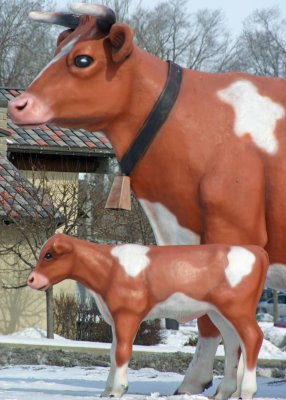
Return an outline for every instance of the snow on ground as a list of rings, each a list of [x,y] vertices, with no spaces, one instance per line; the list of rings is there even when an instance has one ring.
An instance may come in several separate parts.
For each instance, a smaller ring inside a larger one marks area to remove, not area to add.
[[[10,335],[11,336],[15,336],[16,338],[20,337],[24,338],[39,339],[46,338],[47,336],[47,332],[44,330],[40,328],[35,327],[33,328],[27,328],[21,331],[15,332]],[[68,340],[59,335],[55,334],[54,335],[54,339],[57,340],[63,340],[65,341]],[[3,339],[8,338],[8,335],[4,335],[6,336],[3,336]]]
[[[100,367],[74,367],[70,368],[51,366],[12,366],[0,368],[0,400],[85,400],[98,398],[104,388],[109,368]],[[129,392],[123,397],[129,400],[157,399],[164,400],[205,400],[209,396],[214,394],[219,378],[215,378],[213,387],[208,390],[203,396],[172,396],[174,392],[183,378],[181,374],[166,372],[159,372],[150,368],[146,368],[139,370],[129,370]],[[72,346],[74,350],[78,347],[99,348],[110,349],[110,344],[85,342],[76,342],[56,336],[54,340],[45,339],[46,332],[36,328],[30,328],[12,335],[0,336],[0,343],[24,343],[49,346],[57,345],[63,348]],[[184,346],[191,335],[197,336],[197,324],[193,322],[187,325],[181,325],[179,331],[165,331],[165,343],[155,346],[134,346],[134,350],[138,351],[167,352],[174,352],[181,351],[194,353],[195,347],[191,346]],[[286,329],[273,327],[273,323],[264,322],[260,324],[268,340],[264,340],[259,357],[265,359],[286,360],[286,353],[277,348],[285,341]],[[258,398],[286,399],[286,381],[272,379],[258,378]],[[223,347],[219,346],[217,355],[223,355]]]
[[[48,346],[53,346],[58,345],[62,348],[70,347],[77,348],[97,348],[109,350],[111,344],[105,343],[78,341],[69,340],[55,334],[55,340],[46,339],[46,332],[38,328],[28,328],[20,332],[17,332],[11,335],[6,335],[0,336],[0,344],[5,343],[16,344],[20,343],[27,344],[34,344]],[[195,350],[195,346],[185,346],[185,343],[189,340],[190,336],[197,337],[197,323],[193,321],[188,324],[180,325],[179,331],[168,330],[164,330],[164,343],[154,346],[146,346],[134,345],[133,349],[138,352],[145,351],[157,353],[168,352],[185,352],[193,354]],[[259,324],[264,333],[265,337],[262,347],[259,354],[259,359],[277,359],[286,360],[286,351],[281,351],[278,346],[282,343],[286,343],[286,328],[275,328],[271,322],[260,322]],[[224,349],[221,344],[218,348],[217,355],[224,356]]]
[[[77,367],[68,368],[64,367],[40,366],[14,366],[0,369],[0,400],[89,400],[99,398],[104,388],[108,372],[108,368],[98,367],[89,368]],[[150,400],[154,399],[167,400],[206,400],[208,396],[213,395],[216,387],[219,382],[219,378],[215,378],[213,387],[209,389],[204,395],[192,395],[194,396],[182,395],[174,396],[172,395],[182,380],[183,376],[175,373],[167,372],[159,372],[153,369],[146,368],[139,370],[129,370],[129,389],[122,399],[129,400]],[[286,388],[285,384],[273,379],[258,378],[258,388],[257,399],[286,399]]]

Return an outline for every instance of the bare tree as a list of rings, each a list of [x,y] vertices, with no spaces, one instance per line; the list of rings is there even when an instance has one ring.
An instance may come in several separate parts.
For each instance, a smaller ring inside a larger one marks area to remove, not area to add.
[[[84,208],[81,213],[85,216],[77,234],[82,238],[101,243],[137,243],[146,245],[155,244],[155,241],[152,230],[143,210],[133,194],[132,197],[132,211],[105,209],[105,204],[113,179],[113,175],[87,174],[81,184],[81,192],[86,200],[84,204],[80,201]]]
[[[100,1],[92,1],[94,2],[103,4],[111,8],[115,13],[118,21],[123,22],[128,22],[129,16],[131,12],[131,6],[134,5],[134,0],[104,0]]]
[[[228,61],[232,53],[231,48],[231,38],[224,25],[222,12],[218,10],[199,10],[195,15],[188,12],[185,0],[172,0],[169,2],[161,2],[152,10],[145,9],[138,7],[131,17],[130,22],[134,29],[136,40],[139,46],[162,59],[166,60],[169,59],[194,69],[209,70],[221,70]]]
[[[3,222],[3,228],[0,232],[0,285],[2,290],[17,289],[25,287],[28,276],[35,266],[42,247],[45,241],[57,231],[100,243],[119,243],[130,242],[146,244],[155,243],[150,226],[139,204],[133,196],[133,212],[110,210],[105,210],[104,206],[106,201],[113,176],[98,174],[86,174],[86,180],[74,181],[65,179],[49,180],[46,171],[37,172],[30,178],[32,185],[24,189],[23,196],[29,199],[29,207],[24,214],[19,214],[19,197],[9,198],[9,202],[4,206],[7,217]],[[47,324],[49,337],[53,337],[53,296],[52,287],[46,292],[47,314]]]
[[[224,13],[220,10],[200,9],[193,17],[192,25],[189,31],[189,33],[191,40],[188,49],[188,54],[187,65],[192,69],[205,71],[220,72],[226,70],[234,55],[234,44],[231,37],[224,24]]]
[[[54,46],[54,38],[53,31],[43,24],[39,24],[31,23],[28,16],[29,12],[33,10],[47,10],[54,7],[54,3],[46,0],[30,0],[26,1],[16,0],[0,0],[0,85],[4,86],[19,87],[25,87],[32,80],[48,61],[51,57]]]
[[[81,209],[86,201],[83,195],[79,196],[79,189],[77,181],[58,181],[51,183],[47,178],[44,171],[41,176],[33,176],[33,185],[23,188],[23,195],[29,199],[29,207],[25,206],[27,212],[19,214],[19,197],[10,198],[8,203],[4,206],[6,211],[7,217],[3,222],[5,229],[2,229],[0,237],[0,254],[1,258],[0,275],[0,284],[3,289],[17,289],[25,287],[27,278],[35,265],[44,242],[60,227],[61,232],[76,235],[77,230],[82,220]],[[47,312],[47,322],[49,337],[53,335],[53,326],[52,300],[53,296],[52,287],[46,292]]]
[[[232,70],[238,70],[252,73],[258,75],[264,75],[276,77],[286,77],[286,20],[282,19],[278,8],[265,9],[257,10],[244,21],[244,27],[237,44],[235,61],[231,67]]]
[[[15,255],[7,269],[11,269],[17,261],[20,266],[16,278],[15,274],[8,277],[15,282],[1,286],[5,288],[17,288],[26,286],[26,279],[28,275],[34,267],[44,242],[59,228],[62,233],[77,235],[77,230],[83,220],[82,210],[90,211],[86,207],[87,199],[83,194],[79,194],[79,186],[77,181],[50,181],[47,177],[45,172],[42,172],[40,178],[37,171],[37,176],[33,174],[32,185],[24,190],[29,190],[29,209],[26,214],[20,215],[17,208],[19,202],[19,198],[10,199],[9,206],[6,206],[7,219],[5,220],[6,230],[0,238],[0,255]],[[8,233],[8,227],[11,228],[11,234]]]

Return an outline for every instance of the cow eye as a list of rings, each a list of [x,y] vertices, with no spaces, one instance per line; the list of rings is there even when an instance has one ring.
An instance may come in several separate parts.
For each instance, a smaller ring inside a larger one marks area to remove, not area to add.
[[[44,257],[44,259],[49,260],[53,258],[52,254],[49,252],[47,252]]]
[[[92,64],[94,60],[89,56],[85,55],[79,55],[74,58],[74,64],[79,68],[84,68],[88,67]]]

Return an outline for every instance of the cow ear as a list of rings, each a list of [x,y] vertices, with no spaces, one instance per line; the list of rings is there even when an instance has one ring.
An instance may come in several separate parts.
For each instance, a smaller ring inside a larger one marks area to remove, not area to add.
[[[69,29],[67,30],[66,30],[60,33],[57,39],[57,41],[56,46],[58,47],[63,40],[70,35],[73,31],[73,29]]]
[[[59,234],[54,240],[53,247],[54,252],[58,255],[61,255],[69,253],[72,251],[72,245],[70,241],[68,236],[66,235]]]
[[[118,63],[124,61],[131,53],[133,49],[133,35],[134,37],[133,31],[128,25],[124,24],[114,24],[111,28],[109,35],[110,40],[112,45],[112,58],[114,62]]]

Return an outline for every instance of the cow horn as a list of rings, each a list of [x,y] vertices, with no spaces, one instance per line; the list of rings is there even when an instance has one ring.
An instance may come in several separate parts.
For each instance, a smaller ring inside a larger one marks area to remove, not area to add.
[[[61,12],[30,12],[29,15],[30,18],[36,21],[53,24],[63,26],[72,29],[76,29],[79,24],[79,17],[80,16],[69,13]]]
[[[113,10],[103,5],[92,4],[82,3],[73,3],[69,5],[72,12],[76,14],[83,15],[89,15],[97,17],[97,24],[99,28],[102,32],[109,32],[111,27],[116,21],[116,16]]]

